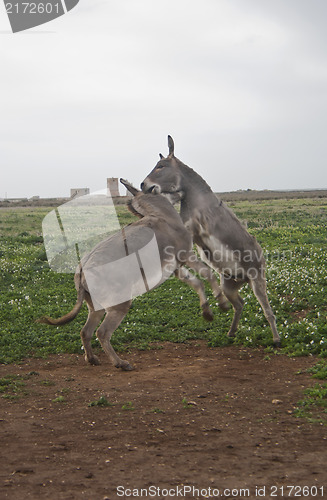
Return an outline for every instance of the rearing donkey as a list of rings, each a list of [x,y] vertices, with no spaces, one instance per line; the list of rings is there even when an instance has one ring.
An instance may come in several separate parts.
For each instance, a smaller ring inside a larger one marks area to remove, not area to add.
[[[168,136],[169,155],[165,158],[160,154],[160,160],[141,185],[142,192],[165,195],[174,204],[181,201],[180,213],[183,223],[193,236],[193,240],[199,251],[201,259],[208,264],[220,274],[222,291],[234,308],[234,317],[228,335],[234,338],[240,319],[244,302],[238,292],[244,283],[248,282],[263,309],[265,316],[269,323],[272,331],[274,344],[280,346],[280,339],[276,326],[275,317],[268,300],[267,294],[265,272],[265,261],[261,247],[253,236],[249,234],[233,212],[214,194],[209,186],[200,175],[176,158],[174,154],[174,143],[172,138]],[[223,300],[220,295],[220,306]]]
[[[129,203],[129,210],[140,218],[117,233],[100,242],[86,255],[82,258],[80,266],[76,271],[74,278],[78,295],[76,303],[70,312],[58,319],[54,319],[47,316],[40,318],[38,322],[53,325],[63,325],[73,320],[78,314],[85,300],[89,311],[87,320],[81,331],[81,337],[85,352],[85,360],[92,364],[100,363],[91,348],[91,339],[95,329],[105,314],[104,319],[97,331],[97,336],[104,350],[116,367],[125,370],[133,369],[128,361],[120,359],[111,345],[110,338],[125,317],[131,305],[133,293],[143,284],[143,293],[163,282],[173,273],[181,280],[194,288],[200,299],[200,305],[205,319],[212,320],[213,316],[207,301],[202,281],[190,273],[183,265],[186,265],[199,273],[204,265],[198,260],[193,252],[191,235],[184,226],[180,217],[172,205],[165,197],[142,193],[121,179],[122,183],[130,190],[134,197]],[[209,268],[202,269],[216,294],[220,291],[214,275]],[[152,241],[154,234],[157,246],[154,251],[144,253],[145,243]],[[139,267],[128,267],[124,258],[132,257]],[[123,260],[123,266],[119,265]]]

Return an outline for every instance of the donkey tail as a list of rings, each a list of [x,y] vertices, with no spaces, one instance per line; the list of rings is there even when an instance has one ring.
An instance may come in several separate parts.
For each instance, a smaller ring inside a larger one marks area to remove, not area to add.
[[[79,312],[82,306],[85,296],[85,291],[84,287],[80,284],[76,304],[70,312],[59,318],[55,319],[48,316],[43,316],[36,320],[37,323],[41,323],[51,325],[63,325],[68,323],[75,319]]]

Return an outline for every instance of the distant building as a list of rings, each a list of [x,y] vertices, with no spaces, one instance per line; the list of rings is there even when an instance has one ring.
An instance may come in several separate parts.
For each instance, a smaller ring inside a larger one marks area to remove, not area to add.
[[[107,187],[108,195],[110,195],[112,197],[120,197],[119,187],[118,178],[117,178],[111,177],[113,178],[107,178]]]
[[[82,196],[89,194],[90,194],[90,189],[88,188],[72,188],[70,191],[70,198],[74,198]]]
[[[15,202],[13,203],[20,202],[26,202],[29,200],[26,198],[5,198],[4,202],[5,201],[10,202]]]

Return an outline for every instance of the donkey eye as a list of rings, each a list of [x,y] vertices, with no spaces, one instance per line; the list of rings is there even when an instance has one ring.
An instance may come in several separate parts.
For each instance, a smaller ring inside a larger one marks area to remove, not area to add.
[[[165,167],[162,165],[159,165],[155,168],[158,169],[156,170],[161,169]]]

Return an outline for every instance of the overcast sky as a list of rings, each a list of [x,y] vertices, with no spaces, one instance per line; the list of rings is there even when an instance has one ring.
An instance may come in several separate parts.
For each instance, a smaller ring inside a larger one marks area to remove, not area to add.
[[[174,136],[176,156],[201,174],[214,190],[327,188],[327,2],[323,0],[80,0],[79,4],[67,14],[51,22],[25,32],[12,34],[3,3],[0,3],[0,197],[68,196],[72,187],[88,187],[93,191],[105,188],[107,177],[124,177],[138,185],[158,161],[158,153],[167,154],[167,134]]]

